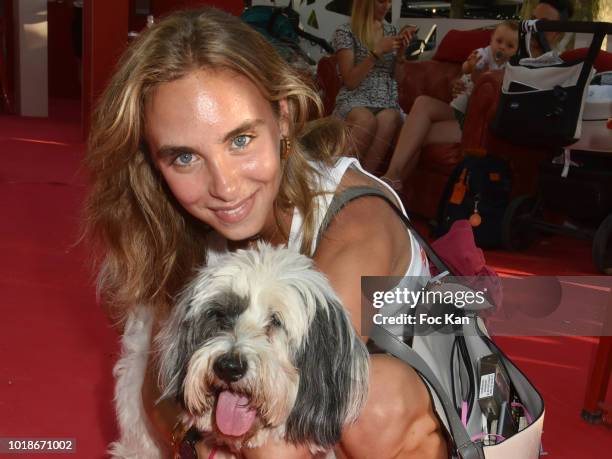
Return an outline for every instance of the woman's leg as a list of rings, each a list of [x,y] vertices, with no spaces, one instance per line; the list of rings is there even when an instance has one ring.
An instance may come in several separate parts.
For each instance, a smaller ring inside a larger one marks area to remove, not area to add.
[[[345,121],[349,128],[352,142],[352,153],[356,156],[361,159],[365,158],[372,142],[372,140],[376,130],[376,119],[373,113],[368,109],[364,107],[357,107],[352,109],[346,117]]]
[[[396,134],[401,124],[401,117],[399,111],[394,109],[386,109],[379,112],[376,116],[376,129],[368,151],[362,162],[363,167],[370,172],[375,172],[385,158],[389,149],[393,142]]]
[[[458,123],[455,119],[452,107],[448,104],[440,100],[427,96],[419,96],[416,100],[402,127],[389,167],[384,175],[392,180],[399,180],[414,170],[418,161],[418,154],[427,139],[430,144],[433,140],[439,143],[461,141],[461,132]]]

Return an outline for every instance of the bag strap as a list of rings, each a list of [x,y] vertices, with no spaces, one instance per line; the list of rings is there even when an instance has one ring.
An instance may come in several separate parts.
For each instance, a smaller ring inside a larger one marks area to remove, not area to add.
[[[275,34],[275,29],[277,18],[283,14],[282,9],[277,7],[273,7],[272,14],[270,15],[266,29],[269,34],[274,38],[278,38]]]
[[[517,53],[511,57],[510,62],[513,65],[519,65],[520,60],[524,58],[531,58],[530,44],[532,39],[535,39],[544,53],[549,52],[550,50],[550,46],[543,33],[537,30],[537,20],[524,20],[519,23],[519,48]]]
[[[589,33],[593,33],[593,37],[587,55],[584,60],[582,69],[576,84],[579,94],[581,94],[588,82],[589,77],[596,58],[606,35],[611,32],[610,24],[604,23],[583,23],[583,27],[588,26]],[[545,52],[551,50],[547,45],[545,38],[543,40],[543,29],[549,30],[550,21],[538,20],[526,20],[520,22],[519,29],[519,51],[511,60],[512,65],[519,65],[520,58],[532,56],[528,48],[526,39],[528,35],[531,37],[535,36],[538,41]],[[563,29],[564,24],[569,31],[577,24],[569,22],[567,23],[558,23],[561,25],[551,30]]]
[[[451,270],[440,258],[431,246],[420,234],[398,206],[381,190],[370,186],[357,186],[348,188],[334,196],[326,213],[319,230],[317,238],[317,247],[326,230],[338,213],[350,202],[358,198],[369,196],[380,197],[388,203],[400,218],[404,224],[410,231],[419,244],[425,251],[428,257],[440,273],[446,272],[452,275],[455,275]]]
[[[595,32],[582,68],[577,83],[577,87],[581,95],[587,83],[596,58],[606,35],[605,31],[601,28],[597,28],[597,31]]]
[[[374,325],[370,331],[370,337],[377,345],[397,358],[407,363],[419,373],[431,385],[444,409],[448,422],[450,431],[459,457],[463,459],[484,459],[485,457],[481,444],[471,440],[465,427],[458,415],[451,401],[439,382],[437,378],[428,365],[416,351],[380,326]]]

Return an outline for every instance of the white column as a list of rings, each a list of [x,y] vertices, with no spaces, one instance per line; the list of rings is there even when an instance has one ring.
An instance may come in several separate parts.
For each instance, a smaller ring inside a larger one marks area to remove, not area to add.
[[[17,49],[16,56],[17,107],[21,116],[35,116],[44,117],[48,116],[48,64],[47,41],[47,0],[16,0],[14,4],[14,19]]]

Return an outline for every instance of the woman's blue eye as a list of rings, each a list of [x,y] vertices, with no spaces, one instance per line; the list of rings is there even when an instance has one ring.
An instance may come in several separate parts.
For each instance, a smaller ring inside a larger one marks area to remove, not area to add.
[[[247,135],[239,135],[232,140],[232,146],[235,148],[243,148],[247,146],[250,142],[252,139],[252,137]]]
[[[193,154],[191,153],[186,152],[178,155],[175,160],[175,163],[180,166],[186,166],[190,164],[192,162],[193,158]]]

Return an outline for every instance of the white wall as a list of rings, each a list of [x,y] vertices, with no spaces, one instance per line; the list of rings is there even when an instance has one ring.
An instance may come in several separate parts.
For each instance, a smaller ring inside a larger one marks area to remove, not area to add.
[[[16,56],[18,73],[17,78],[17,103],[20,115],[44,117],[48,116],[48,77],[47,30],[47,0],[16,0],[14,4],[14,19],[17,47]]]
[[[293,0],[294,8],[300,13],[302,25],[305,31],[329,41],[331,40],[333,33],[337,26],[348,21],[348,17],[326,10],[325,6],[330,3],[330,0],[318,0],[313,3]],[[467,30],[490,26],[500,22],[496,20],[460,19],[437,18],[399,18],[393,22],[400,27],[410,24],[420,27],[419,36],[424,38],[431,26],[437,23],[437,39],[436,44],[438,45],[449,30],[454,29]],[[324,54],[318,47],[309,45],[306,41],[302,41],[302,46],[311,57],[317,60]],[[316,12],[320,28],[318,30],[307,26],[307,19],[313,11]],[[579,34],[576,39],[576,47],[586,47],[590,42],[591,36]],[[392,12],[395,19],[399,16],[401,0],[394,0]],[[253,5],[271,5],[275,3],[270,0],[253,0]],[[291,0],[276,0],[275,5],[280,6],[287,6]],[[432,56],[434,52],[428,52],[420,58],[425,59]],[[608,40],[607,44],[608,50],[612,50],[612,40]]]

